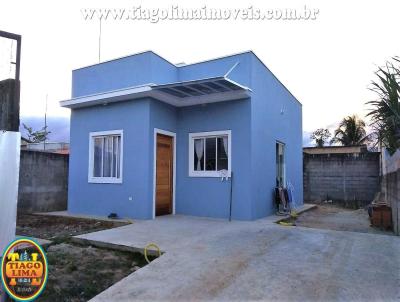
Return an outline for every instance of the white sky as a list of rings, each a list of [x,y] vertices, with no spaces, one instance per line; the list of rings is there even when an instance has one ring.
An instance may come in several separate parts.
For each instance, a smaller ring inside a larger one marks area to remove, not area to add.
[[[356,113],[363,117],[366,107],[364,103],[374,97],[367,89],[377,65],[381,65],[392,56],[400,55],[399,22],[400,1],[303,1],[217,1],[143,1],[142,7],[168,7],[173,4],[178,4],[182,7],[211,7],[244,8],[252,5],[261,8],[300,8],[305,4],[309,7],[318,8],[320,12],[317,21],[165,21],[155,24],[144,21],[103,21],[102,48],[102,61],[146,50],[153,50],[173,63],[184,62],[189,63],[252,49],[303,104],[303,131],[310,131],[336,123],[345,116]],[[58,107],[58,101],[70,98],[72,69],[98,62],[98,21],[85,21],[81,14],[81,8],[114,8],[138,6],[142,2],[132,1],[12,1],[2,2],[0,13],[0,29],[22,35],[21,98],[21,115],[26,116],[43,115],[46,95],[48,94],[48,114],[52,116],[68,115],[69,111]]]

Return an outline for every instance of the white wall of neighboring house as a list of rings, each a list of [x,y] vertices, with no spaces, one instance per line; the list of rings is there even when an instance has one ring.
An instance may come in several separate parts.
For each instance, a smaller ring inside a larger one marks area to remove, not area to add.
[[[0,221],[0,258],[6,246],[15,238],[16,226],[16,216],[18,192],[19,173],[20,155],[20,148],[21,134],[18,132],[5,132],[0,129],[0,214],[1,212]]]

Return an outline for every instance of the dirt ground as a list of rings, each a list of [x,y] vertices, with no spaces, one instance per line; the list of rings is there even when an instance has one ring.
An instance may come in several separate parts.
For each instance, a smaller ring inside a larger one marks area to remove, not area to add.
[[[338,231],[349,231],[365,233],[383,234],[388,235],[393,235],[392,231],[383,230],[370,226],[370,222],[367,210],[363,209],[352,210],[333,205],[317,205],[317,208],[304,212],[297,218],[296,223],[297,226],[313,228],[337,230]]]
[[[50,246],[47,251],[47,256],[49,264],[49,278],[45,289],[43,293],[37,301],[69,301],[74,302],[87,301],[128,275],[147,264],[142,254],[122,252],[97,248],[90,246],[84,246],[68,243],[62,243],[56,245]]]
[[[109,221],[103,221],[88,219],[83,219],[66,217],[46,216],[38,215],[22,214],[17,216],[17,235],[53,240],[57,238],[61,238],[79,235],[81,234],[103,230],[122,226],[128,224],[127,222]]]
[[[35,215],[24,214],[17,217],[17,235],[46,239],[53,242],[47,249],[46,253],[49,265],[49,275],[46,287],[42,294],[36,301],[67,301],[76,302],[87,301],[128,275],[147,264],[142,254],[132,253],[75,244],[70,241],[72,236],[123,226],[129,223],[116,221],[103,221],[88,219]]]

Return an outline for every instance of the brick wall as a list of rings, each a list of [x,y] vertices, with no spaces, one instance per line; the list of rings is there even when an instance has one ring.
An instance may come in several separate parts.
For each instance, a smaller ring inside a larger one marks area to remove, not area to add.
[[[365,152],[367,153],[351,154],[303,154],[304,202],[310,202],[326,200],[331,200],[337,203],[343,203],[345,206],[354,208],[366,205],[372,201],[376,193],[380,191],[380,152]]]

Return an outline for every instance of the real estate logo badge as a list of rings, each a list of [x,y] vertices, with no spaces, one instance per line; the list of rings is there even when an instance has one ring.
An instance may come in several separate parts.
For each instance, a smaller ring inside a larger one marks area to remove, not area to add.
[[[36,299],[42,292],[46,285],[48,273],[48,268],[47,259],[42,247],[32,240],[27,238],[23,238],[12,241],[4,251],[1,266],[1,277],[4,289],[8,293],[10,297],[17,301],[30,301]]]

